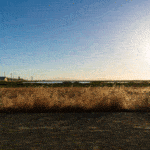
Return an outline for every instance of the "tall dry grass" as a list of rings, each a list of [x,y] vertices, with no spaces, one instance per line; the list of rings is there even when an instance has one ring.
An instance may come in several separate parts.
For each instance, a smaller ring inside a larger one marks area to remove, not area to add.
[[[126,87],[122,86],[120,87],[66,87],[46,88],[42,87],[38,88],[30,88],[32,87],[26,88],[0,88],[0,110],[27,110],[27,111],[31,110],[35,110],[37,111],[41,109],[43,110],[47,110],[51,111],[52,110],[57,112],[62,110],[77,111],[77,112],[81,110],[84,111],[92,110],[93,111],[114,111],[131,110],[135,111],[136,110],[141,110],[146,108],[150,108],[150,87]]]

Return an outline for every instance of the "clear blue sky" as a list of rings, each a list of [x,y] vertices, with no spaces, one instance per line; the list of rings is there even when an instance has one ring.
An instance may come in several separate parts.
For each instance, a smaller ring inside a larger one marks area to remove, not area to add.
[[[100,80],[104,79],[121,80],[131,80],[133,79],[150,80],[150,4],[148,0],[5,0],[0,2],[0,76],[4,76],[4,70],[7,77],[11,77],[11,72],[14,77],[19,77],[30,80],[32,75],[34,80],[39,79],[63,79]]]

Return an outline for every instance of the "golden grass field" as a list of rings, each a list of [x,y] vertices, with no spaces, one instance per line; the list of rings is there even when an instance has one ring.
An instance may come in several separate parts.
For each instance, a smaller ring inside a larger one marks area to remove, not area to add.
[[[123,86],[119,87],[54,87],[48,87],[50,88],[42,87],[37,87],[35,88],[31,87],[25,88],[27,87],[15,88],[0,88],[0,110],[10,109],[28,109],[41,108],[41,107],[49,110],[54,109],[60,110],[63,109],[68,108],[73,110],[75,108],[79,110],[79,109],[88,110],[92,109],[93,110],[99,111],[112,110],[110,109],[116,110],[120,110],[120,111],[124,109],[131,110],[139,110],[145,108],[150,108],[150,87],[126,87]]]

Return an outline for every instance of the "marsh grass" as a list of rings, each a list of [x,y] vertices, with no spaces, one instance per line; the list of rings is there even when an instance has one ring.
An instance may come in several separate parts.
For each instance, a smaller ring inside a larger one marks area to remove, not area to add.
[[[0,104],[1,102],[0,109],[2,111],[31,111],[36,112],[43,111],[41,112],[49,111],[53,111],[58,112],[63,111],[68,112],[72,112],[93,111],[97,112],[104,111],[138,111],[150,108],[150,87],[125,87],[123,86],[117,87],[112,87],[51,87],[47,88],[42,87],[38,88],[31,87],[25,88],[27,87],[13,88],[0,88]]]

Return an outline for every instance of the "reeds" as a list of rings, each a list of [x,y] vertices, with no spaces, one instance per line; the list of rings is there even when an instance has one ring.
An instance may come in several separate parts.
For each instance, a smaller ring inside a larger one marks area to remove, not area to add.
[[[119,87],[57,87],[43,88],[45,87],[35,88],[31,87],[27,88],[0,88],[0,110],[3,111],[23,110],[24,111],[57,111],[55,112],[63,111],[76,112],[89,111],[93,111],[97,112],[102,111],[138,111],[150,108],[150,87],[126,87],[123,86]]]

